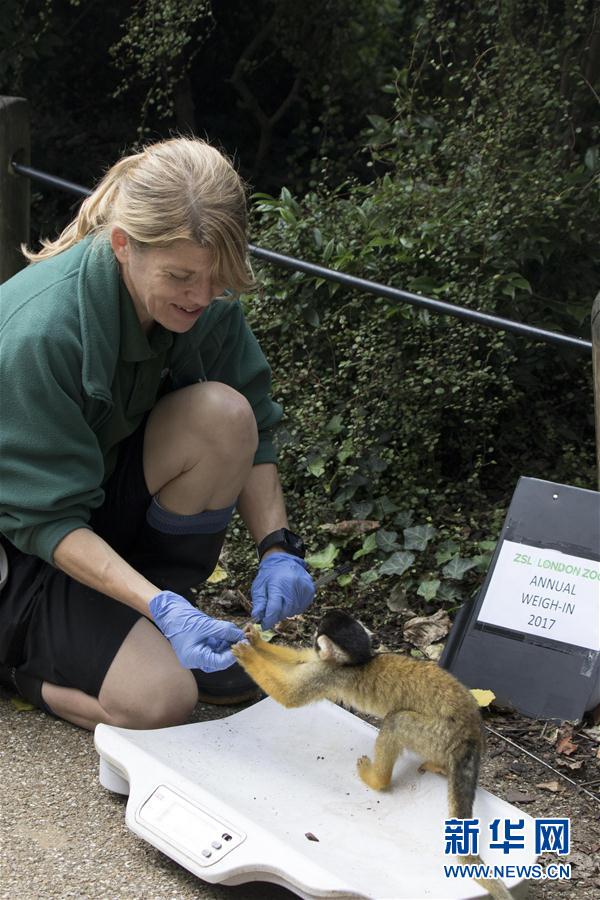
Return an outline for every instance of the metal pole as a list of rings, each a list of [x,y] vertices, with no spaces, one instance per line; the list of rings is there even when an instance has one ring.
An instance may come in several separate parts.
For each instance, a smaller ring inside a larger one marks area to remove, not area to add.
[[[593,304],[591,316],[592,348],[594,391],[595,417],[596,445],[596,456],[598,487],[600,491],[600,293],[598,293]]]
[[[30,126],[28,101],[23,98],[0,96],[0,284],[12,276],[27,263],[20,251],[20,244],[29,242],[30,216],[30,183],[28,179],[18,177],[13,168],[12,163],[14,159],[24,163],[29,163],[30,155]]]

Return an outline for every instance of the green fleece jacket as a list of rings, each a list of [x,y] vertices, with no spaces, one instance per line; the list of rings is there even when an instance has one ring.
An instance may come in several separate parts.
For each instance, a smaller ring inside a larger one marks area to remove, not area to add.
[[[0,532],[19,549],[51,562],[55,546],[72,530],[88,526],[91,511],[102,504],[106,461],[98,438],[114,407],[111,391],[119,358],[120,337],[119,272],[110,244],[103,238],[88,238],[61,254],[28,267],[0,286]],[[271,436],[272,429],[281,417],[281,408],[270,399],[270,370],[258,343],[245,321],[239,302],[231,300],[216,300],[188,333],[175,335],[165,361],[170,373],[170,389],[177,389],[204,380],[224,382],[242,393],[250,402],[258,423],[260,442],[254,463],[276,462]]]

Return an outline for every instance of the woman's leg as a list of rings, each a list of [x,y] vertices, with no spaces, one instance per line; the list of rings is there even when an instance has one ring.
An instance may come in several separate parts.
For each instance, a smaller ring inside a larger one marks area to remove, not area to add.
[[[224,384],[216,382],[206,382],[181,389],[163,397],[150,414],[145,432],[143,465],[146,483],[151,494],[157,495],[161,506],[166,510],[183,515],[192,515],[208,510],[222,509],[235,503],[250,473],[258,443],[257,427],[252,408],[241,394]]]
[[[210,573],[222,545],[224,530],[221,524],[214,532],[212,511],[221,511],[234,504],[250,472],[258,440],[255,418],[250,406],[242,395],[224,384],[207,382],[179,390],[162,398],[149,416],[144,435],[143,466],[147,490],[157,497],[164,522],[145,522],[140,529],[137,548],[132,549],[130,562],[162,587],[179,590],[198,582]],[[134,728],[163,727],[186,722],[198,698],[196,680],[191,672],[181,667],[169,643],[149,621],[141,618],[130,630],[112,660],[97,695],[45,681],[42,687],[42,699],[55,714],[82,727],[93,728],[100,722]],[[203,554],[211,557],[204,571],[202,558]],[[198,530],[197,522],[207,520]]]
[[[42,698],[54,713],[78,726],[92,730],[100,723],[131,728],[158,728],[181,724],[187,721],[197,702],[197,690],[194,677],[190,671],[181,667],[169,643],[149,621],[141,617],[126,637],[113,660],[102,683],[98,698],[77,689],[46,683],[42,685]]]

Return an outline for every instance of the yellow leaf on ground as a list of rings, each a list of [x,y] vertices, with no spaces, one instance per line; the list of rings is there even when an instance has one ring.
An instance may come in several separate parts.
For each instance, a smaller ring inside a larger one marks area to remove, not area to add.
[[[218,563],[211,575],[208,577],[207,582],[211,584],[215,584],[223,581],[228,578],[228,574]]]
[[[28,711],[32,711],[36,709],[34,705],[23,699],[19,697],[11,697],[11,702],[17,711],[23,712]]]
[[[479,706],[484,708],[489,706],[496,696],[492,691],[488,690],[472,689],[471,692],[477,702]]]

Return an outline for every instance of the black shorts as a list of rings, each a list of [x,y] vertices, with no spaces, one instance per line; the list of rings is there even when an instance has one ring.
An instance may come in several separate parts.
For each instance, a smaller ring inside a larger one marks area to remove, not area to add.
[[[41,697],[42,681],[75,688],[97,697],[106,674],[119,648],[140,616],[139,612],[84,585],[37,557],[24,554],[5,541],[4,545],[9,559],[9,578],[0,595],[0,666],[11,673],[11,678],[21,694],[41,708],[46,708]],[[144,423],[120,445],[116,468],[106,483],[104,504],[93,512],[90,522],[92,529],[137,570],[160,586],[160,581],[148,573],[148,555],[135,550],[138,536],[146,526],[146,515],[151,499],[143,474]],[[201,547],[196,547],[195,561],[204,556],[207,564],[188,579],[188,588],[204,579],[214,568],[224,537],[224,531],[216,535],[209,535]],[[179,539],[178,544],[185,546],[185,541]]]

